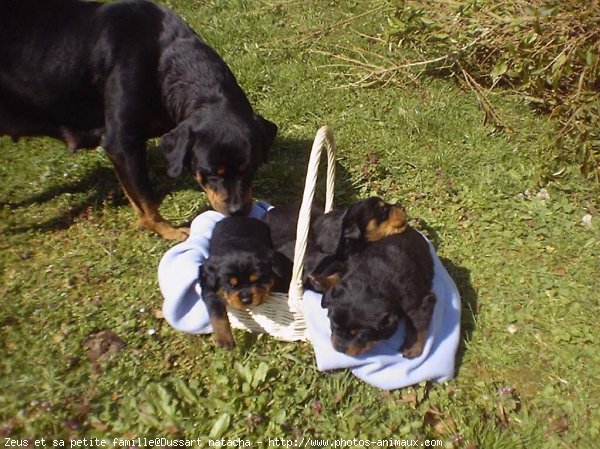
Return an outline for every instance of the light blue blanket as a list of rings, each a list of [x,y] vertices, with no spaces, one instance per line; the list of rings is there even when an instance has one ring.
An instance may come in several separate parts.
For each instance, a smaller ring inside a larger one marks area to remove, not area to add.
[[[441,381],[449,380],[454,376],[456,351],[459,343],[460,325],[460,297],[455,284],[435,253],[433,246],[429,243],[435,266],[433,289],[437,299],[429,335],[422,355],[414,359],[406,359],[397,351],[404,339],[404,327],[402,323],[393,337],[376,345],[367,353],[357,357],[347,356],[334,350],[330,342],[330,329],[326,309],[321,308],[321,294],[308,290],[304,293],[303,310],[310,340],[313,345],[318,369],[322,371],[347,368],[351,370],[357,377],[370,384],[383,389],[394,389],[416,384],[426,380]],[[200,214],[192,223],[189,238],[168,250],[164,255],[158,267],[159,285],[164,298],[163,313],[168,323],[176,329],[184,332],[205,334],[212,332],[207,310],[201,298],[201,291],[197,280],[199,267],[208,256],[209,241],[215,224],[224,217],[219,212],[210,211]],[[261,218],[271,206],[262,202],[256,202],[250,214],[253,218]]]

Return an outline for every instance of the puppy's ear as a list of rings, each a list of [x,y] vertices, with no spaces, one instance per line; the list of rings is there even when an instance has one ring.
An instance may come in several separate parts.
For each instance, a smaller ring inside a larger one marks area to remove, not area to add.
[[[329,294],[326,292],[322,294],[321,301],[321,307],[324,309],[328,307],[330,303],[329,298]]]
[[[353,240],[357,240],[361,239],[362,235],[359,225],[360,220],[361,221],[360,217],[364,215],[364,210],[367,203],[366,201],[360,201],[350,206],[346,211],[343,218],[342,227],[343,238]]]
[[[189,118],[180,124],[168,133],[162,136],[160,142],[160,147],[164,155],[167,162],[167,172],[170,177],[176,177],[180,175],[184,165],[187,156],[192,144],[192,133]]]
[[[335,304],[342,293],[339,289],[333,289],[333,288],[323,293],[321,299],[321,307],[323,308],[327,308],[333,303]]]
[[[270,148],[271,148],[274,142],[278,129],[277,125],[270,121],[257,114],[254,115],[254,120],[262,138],[262,162],[266,162]]]
[[[343,237],[346,239],[360,239],[362,234],[357,224],[353,222],[345,222],[343,226]]]
[[[278,251],[275,251],[272,260],[273,260],[272,269],[273,273],[280,279],[282,283],[287,283],[288,287],[291,280],[291,276],[293,267],[293,264],[285,255]]]
[[[397,315],[389,314],[384,314],[379,320],[378,328],[383,331],[384,330],[389,330],[393,329],[395,332],[395,328],[396,330],[399,319]]]
[[[320,274],[316,273],[309,274],[309,282],[313,290],[322,293],[326,292],[338,284],[341,278],[339,273],[335,273],[328,276],[324,276]]]
[[[210,263],[210,257],[199,267],[198,273],[198,277],[200,284],[202,290],[209,290],[216,291],[218,282],[218,275],[216,267]]]

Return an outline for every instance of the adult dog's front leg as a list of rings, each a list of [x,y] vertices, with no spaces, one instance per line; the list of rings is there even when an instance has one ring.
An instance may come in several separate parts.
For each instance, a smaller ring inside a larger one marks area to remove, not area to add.
[[[139,53],[120,63],[110,76],[105,85],[105,134],[102,145],[110,157],[122,187],[136,212],[141,226],[153,230],[164,238],[171,240],[185,240],[189,234],[189,228],[174,228],[161,216],[158,210],[159,202],[151,186],[148,173],[146,158],[146,142],[149,124],[155,116],[159,100],[155,95],[153,72],[155,68],[152,62],[155,55],[150,53],[146,54],[147,49],[140,49]]]
[[[140,226],[153,230],[165,239],[174,240],[185,240],[189,234],[189,228],[175,228],[162,217],[158,210],[159,203],[149,181],[145,152],[145,142],[141,140],[124,139],[114,140],[106,139],[105,148],[113,164],[121,185],[138,217]]]

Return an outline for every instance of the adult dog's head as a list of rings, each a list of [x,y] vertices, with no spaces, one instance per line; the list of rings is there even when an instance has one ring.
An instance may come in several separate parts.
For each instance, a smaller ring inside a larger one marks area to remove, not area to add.
[[[175,177],[180,174],[184,166],[189,166],[193,176],[205,192],[212,207],[217,211],[225,215],[247,215],[252,207],[252,181],[259,165],[265,161],[277,133],[277,125],[256,114],[239,114],[223,105],[203,106],[162,138],[160,145],[166,157],[169,176]]]

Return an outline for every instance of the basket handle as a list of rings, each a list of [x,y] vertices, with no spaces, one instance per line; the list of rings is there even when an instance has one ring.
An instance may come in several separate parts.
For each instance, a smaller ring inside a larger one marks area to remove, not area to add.
[[[327,126],[323,126],[317,131],[311,151],[307,171],[304,192],[298,219],[292,276],[288,295],[291,299],[300,300],[303,295],[303,284],[302,280],[304,265],[304,259],[307,247],[308,233],[310,224],[311,208],[313,201],[315,191],[322,148],[325,147],[327,151],[327,169],[325,213],[330,212],[333,206],[335,174],[335,143],[332,129]]]

